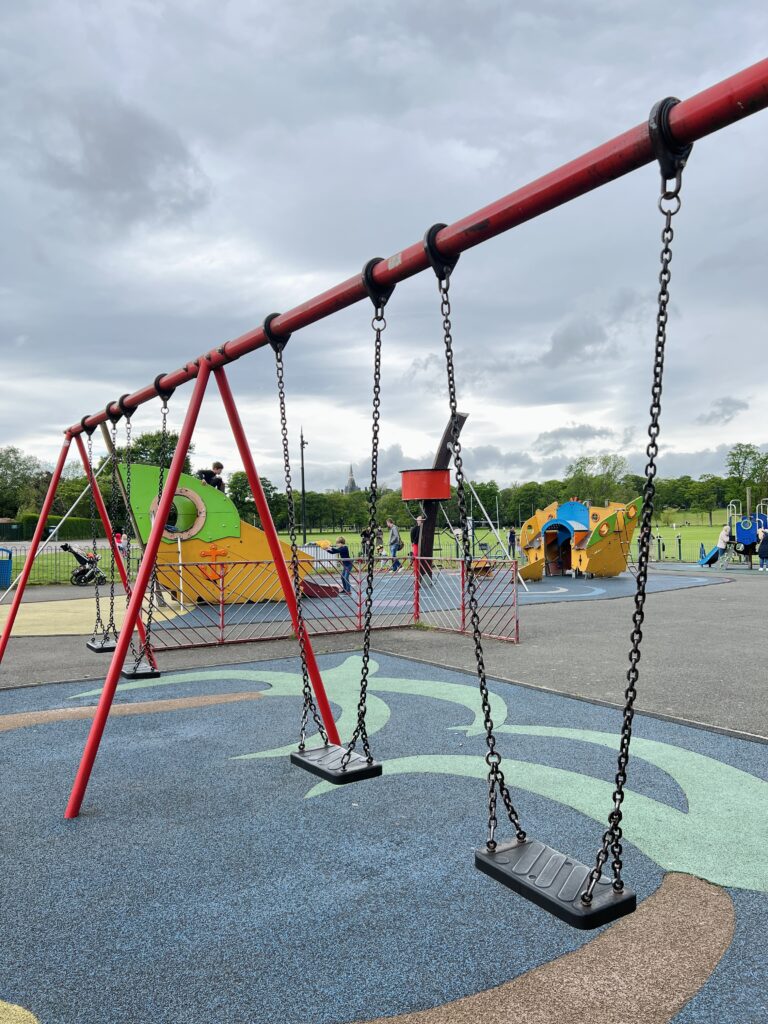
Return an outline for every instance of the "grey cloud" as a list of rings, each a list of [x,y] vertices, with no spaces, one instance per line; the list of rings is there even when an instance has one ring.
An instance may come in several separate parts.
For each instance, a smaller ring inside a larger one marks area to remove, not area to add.
[[[54,189],[72,194],[87,215],[122,225],[150,219],[168,220],[188,215],[204,207],[209,202],[211,185],[199,164],[177,132],[146,112],[123,101],[115,95],[90,93],[65,99],[47,96],[40,99],[49,108],[39,124],[40,129],[30,141],[34,146],[33,162],[40,179]]]
[[[714,401],[709,412],[703,413],[696,417],[696,422],[705,425],[729,424],[739,413],[749,409],[749,403],[740,399],[725,396]]]
[[[585,424],[575,424],[570,426],[559,428],[539,434],[533,443],[533,447],[544,455],[553,455],[575,443],[581,444],[596,439],[614,438],[614,432],[605,428],[598,428]]]

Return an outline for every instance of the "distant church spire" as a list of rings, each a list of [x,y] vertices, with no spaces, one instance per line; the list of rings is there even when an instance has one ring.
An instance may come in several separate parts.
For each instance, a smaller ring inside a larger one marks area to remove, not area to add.
[[[349,494],[361,491],[354,479],[353,470],[353,465],[350,464],[348,480],[344,488],[344,493]]]

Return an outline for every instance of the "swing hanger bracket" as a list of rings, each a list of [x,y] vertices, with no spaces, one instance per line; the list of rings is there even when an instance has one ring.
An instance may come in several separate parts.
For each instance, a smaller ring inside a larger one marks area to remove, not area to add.
[[[153,383],[154,390],[163,403],[167,403],[173,395],[175,391],[175,388],[165,388],[161,387],[160,382],[168,374],[164,372],[157,375]]]
[[[272,322],[282,314],[277,313],[271,313],[263,320],[262,329],[270,345],[276,353],[281,353],[291,336],[291,333],[279,336],[271,329]]]
[[[693,143],[683,145],[676,140],[670,131],[669,116],[672,109],[681,101],[677,98],[672,96],[659,100],[653,107],[649,115],[648,128],[651,145],[660,168],[662,198],[671,199],[676,196],[680,188],[682,173],[693,147]],[[667,184],[671,180],[675,181],[674,190],[668,190]]]
[[[80,425],[82,430],[88,437],[92,436],[96,429],[96,425],[91,426],[87,426],[86,421],[90,418],[87,415],[81,418]]]
[[[363,286],[368,296],[376,310],[383,310],[389,300],[395,289],[395,285],[387,286],[383,287],[375,282],[373,278],[373,271],[376,266],[385,261],[380,257],[376,257],[367,261],[363,268],[361,276]]]
[[[125,400],[129,397],[129,393],[125,393],[117,400],[117,404],[123,417],[128,420],[135,413],[137,406],[128,405]]]
[[[118,403],[108,402],[105,408],[105,412],[107,419],[111,422],[114,427],[124,415]],[[113,405],[118,404],[118,411],[116,414],[113,410]]]
[[[439,232],[448,226],[444,223],[436,223],[430,227],[424,235],[423,246],[430,265],[440,281],[448,279],[459,260],[459,255],[450,257],[443,254],[438,250],[436,243],[436,237]]]

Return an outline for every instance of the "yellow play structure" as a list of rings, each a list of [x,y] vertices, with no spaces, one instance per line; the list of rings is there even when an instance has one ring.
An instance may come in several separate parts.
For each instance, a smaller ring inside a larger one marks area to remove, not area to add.
[[[224,493],[193,476],[182,473],[173,502],[173,521],[167,525],[157,556],[159,584],[183,603],[201,601],[217,603],[221,600],[228,604],[285,600],[264,532],[240,519],[234,504]],[[132,466],[131,504],[135,523],[142,542],[146,543],[158,502],[157,497],[159,468],[137,464]],[[313,568],[314,559],[299,551],[299,575],[303,582]],[[280,542],[286,559],[290,560],[290,545]],[[126,470],[122,464],[118,469],[125,480]]]
[[[575,499],[563,503],[553,502],[544,509],[538,511],[523,524],[520,535],[521,553],[519,576],[526,581],[539,581],[544,575],[553,576],[570,573],[609,578],[626,570],[630,552],[630,543],[639,518],[642,499],[637,498],[627,504],[612,502],[603,507],[595,507]]]

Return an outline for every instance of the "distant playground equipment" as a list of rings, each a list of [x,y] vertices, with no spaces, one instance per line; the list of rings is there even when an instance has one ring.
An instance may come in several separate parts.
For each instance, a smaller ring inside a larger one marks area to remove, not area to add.
[[[284,596],[265,532],[241,520],[233,501],[218,489],[189,474],[181,473],[174,494],[171,514],[165,526],[157,556],[158,580],[163,589],[184,602],[220,602],[235,604],[263,601],[284,601]],[[158,483],[159,467],[135,464],[131,468],[131,507],[141,543],[147,544],[158,505]],[[299,552],[299,574],[305,589],[312,589],[312,582],[306,579],[316,563],[311,554]],[[237,572],[237,563],[262,563],[259,573]],[[123,463],[118,467],[123,483],[127,478],[127,467]],[[281,542],[282,553],[290,561],[290,545]],[[322,596],[332,596],[329,590]],[[164,483],[168,474],[163,472]]]
[[[754,516],[748,511],[743,514],[741,501],[732,500],[727,507],[727,526],[730,532],[728,543],[724,549],[716,545],[706,552],[702,543],[700,555],[699,565],[711,567],[717,564],[726,567],[734,556],[741,556],[752,568],[752,560],[755,555],[759,541],[758,531],[768,529],[768,498],[764,498],[757,504]]]
[[[605,507],[596,507],[575,499],[561,504],[554,502],[525,521],[520,532],[521,551],[526,562],[518,569],[522,580],[540,581],[544,575],[558,576],[567,574],[602,577],[614,577],[626,570],[630,557],[631,540],[638,522],[642,499],[639,497],[627,504],[611,502]]]

